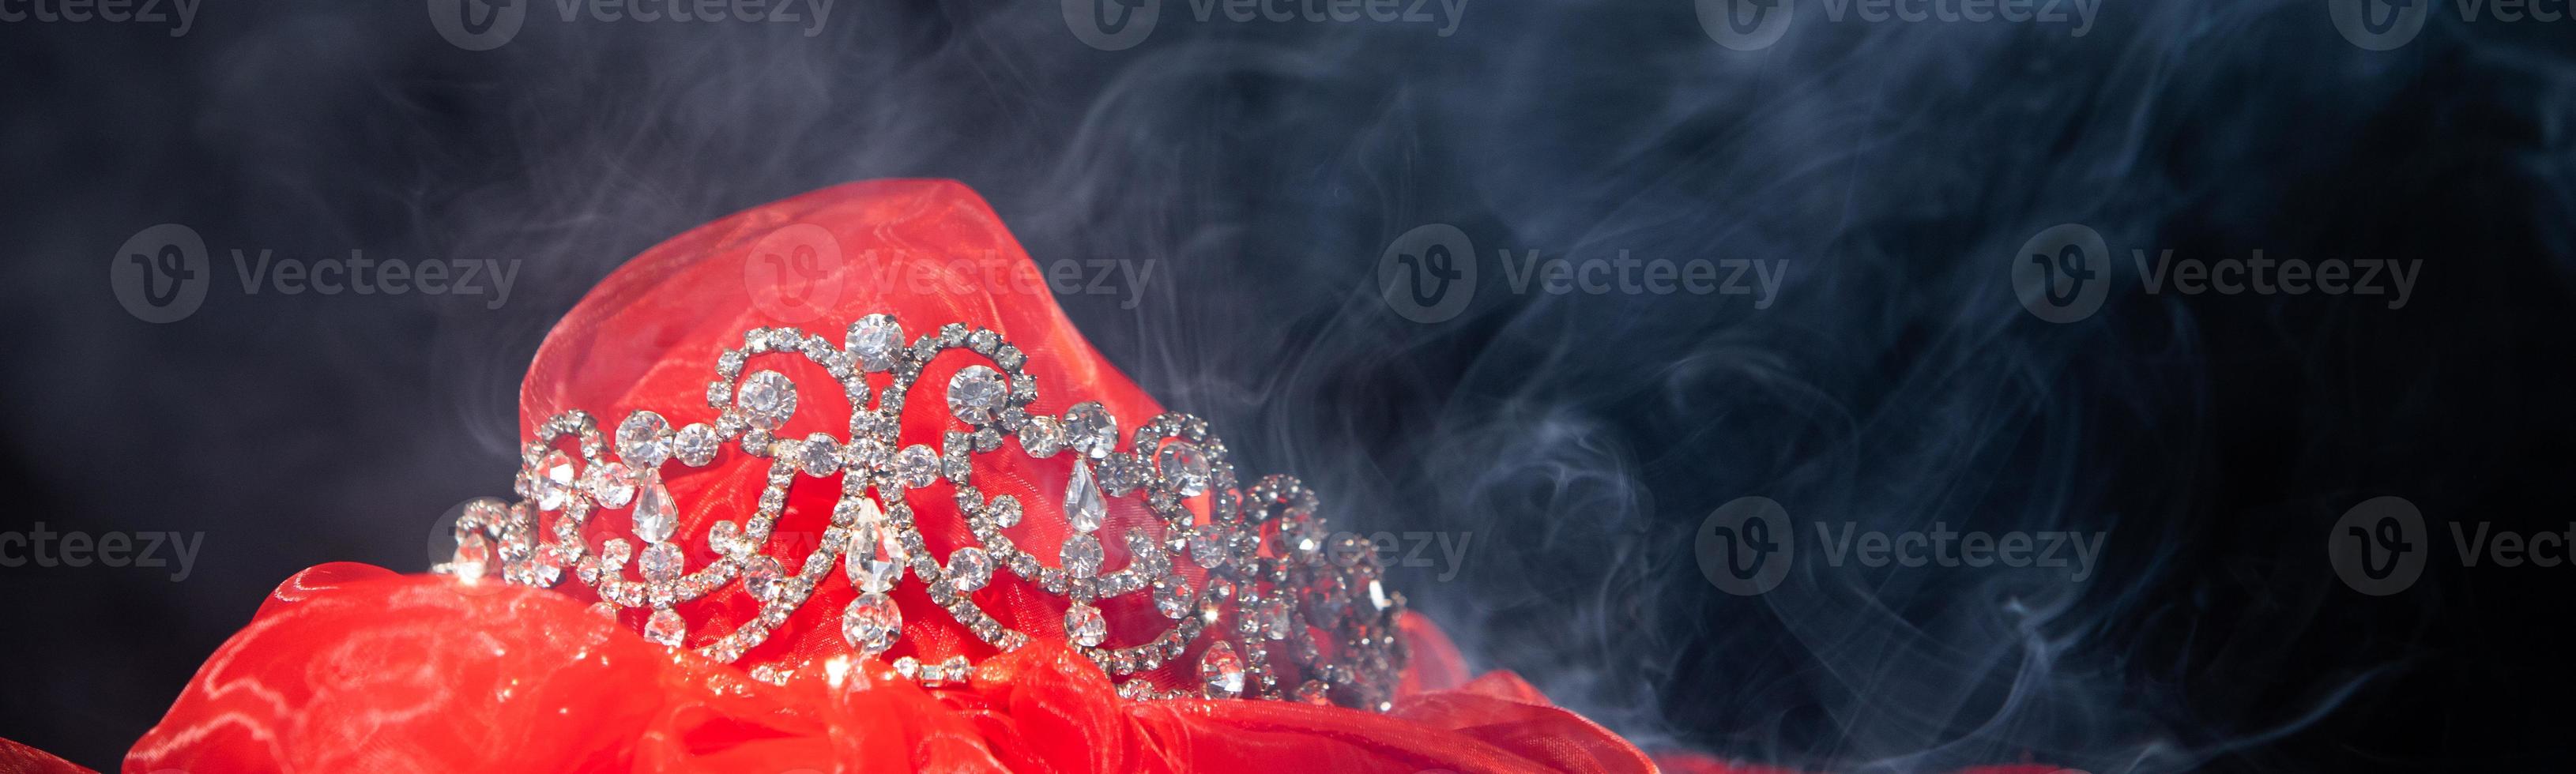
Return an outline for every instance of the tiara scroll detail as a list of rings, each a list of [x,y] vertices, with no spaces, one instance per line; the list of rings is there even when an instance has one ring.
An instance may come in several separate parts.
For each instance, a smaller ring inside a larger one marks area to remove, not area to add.
[[[1270,475],[1240,489],[1225,446],[1195,415],[1162,413],[1134,428],[1127,450],[1117,449],[1119,422],[1097,401],[1074,404],[1058,418],[1028,413],[1038,393],[1024,353],[992,331],[951,323],[905,346],[900,322],[878,313],[850,324],[842,346],[794,328],[755,328],[719,356],[705,396],[714,420],[680,425],[649,409],[632,412],[608,436],[589,413],[574,410],[548,418],[523,447],[514,503],[488,497],[471,502],[456,525],[457,552],[434,571],[480,579],[496,562],[504,582],[551,588],[569,577],[598,591],[594,612],[613,618],[624,608],[649,608],[644,637],[715,660],[735,663],[803,606],[837,561],[857,596],[840,612],[842,637],[855,653],[879,658],[902,640],[903,612],[888,594],[911,573],[936,605],[987,644],[1011,651],[1032,641],[984,612],[970,596],[1004,571],[1068,602],[1061,624],[1065,641],[1108,673],[1125,698],[1259,697],[1385,710],[1407,656],[1394,631],[1404,599],[1385,590],[1375,552],[1355,535],[1327,536],[1314,495],[1293,477]],[[677,542],[681,511],[661,478],[664,464],[707,467],[728,443],[771,462],[756,509],[742,521],[715,520],[705,537],[718,558],[691,570]],[[1002,531],[1020,524],[1023,506],[1011,495],[988,496],[972,484],[971,454],[995,452],[1010,438],[1033,458],[1071,457],[1072,472],[1061,500],[1072,535],[1043,553],[1024,549]],[[852,406],[847,440],[821,432],[796,440],[774,434],[799,408],[798,385],[778,370],[744,370],[762,357],[802,357],[830,373]],[[838,475],[842,489],[822,539],[793,571],[765,552],[796,480]],[[960,350],[978,359],[948,379],[944,407],[955,420],[939,445],[896,446],[906,396],[933,357]],[[975,542],[935,559],[913,520],[910,492],[946,479]],[[759,603],[759,613],[726,634],[693,642],[675,606],[734,587]],[[1139,643],[1117,646],[1098,603],[1143,592],[1172,626]],[[1112,569],[1103,539],[1108,497],[1140,497],[1160,522],[1124,532],[1125,564]],[[931,685],[969,681],[975,670],[961,655],[932,665],[904,655],[889,664],[894,674]],[[594,510],[629,508],[640,551],[624,536],[586,545],[583,527]],[[1202,640],[1194,689],[1159,690],[1138,675],[1176,661]],[[752,666],[752,676],[779,683],[803,664]],[[1300,684],[1284,687],[1272,660],[1284,656],[1299,668]],[[1204,494],[1211,517],[1201,524],[1186,503]],[[1198,584],[1173,569],[1183,560],[1206,571]],[[870,373],[891,378],[871,404]]]

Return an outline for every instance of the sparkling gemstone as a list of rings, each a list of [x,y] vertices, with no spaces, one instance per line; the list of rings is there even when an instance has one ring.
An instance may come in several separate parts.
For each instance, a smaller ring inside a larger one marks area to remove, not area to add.
[[[791,416],[797,404],[795,386],[786,376],[778,372],[765,370],[754,374],[743,382],[736,397],[736,405],[753,425],[765,429],[775,429]]]
[[[1376,611],[1383,612],[1397,604],[1389,595],[1379,580],[1370,580],[1367,586],[1368,595],[1372,606]]]
[[[677,510],[673,499],[657,474],[648,473],[643,477],[636,495],[633,513],[634,529],[637,536],[649,543],[664,543],[677,527]]]
[[[665,582],[678,578],[682,573],[681,565],[683,560],[681,552],[677,545],[668,543],[656,543],[645,549],[641,558],[641,569],[644,576],[648,581]]]
[[[1104,617],[1099,610],[1089,605],[1077,602],[1070,607],[1064,617],[1064,627],[1069,641],[1084,647],[1097,647],[1106,639],[1107,625]]]
[[[947,580],[952,589],[962,593],[975,591],[985,586],[989,580],[993,567],[990,557],[983,549],[970,546],[956,550],[948,559]]]
[[[1206,492],[1210,477],[1210,463],[1205,453],[1195,444],[1185,441],[1174,441],[1164,445],[1157,454],[1157,466],[1164,481],[1183,496],[1196,496]]]
[[[1104,499],[1094,482],[1089,464],[1077,460],[1074,466],[1074,472],[1067,485],[1063,508],[1065,516],[1074,530],[1087,533],[1099,529],[1106,516],[1106,507]]]
[[[530,573],[535,585],[543,587],[555,585],[561,578],[565,566],[561,554],[549,548],[536,551],[529,564]]]
[[[1177,579],[1167,579],[1156,584],[1152,594],[1157,611],[1166,617],[1177,620],[1187,617],[1193,606],[1194,600],[1187,587]]]
[[[538,506],[541,510],[554,511],[563,509],[573,494],[575,470],[569,455],[560,449],[549,452],[539,464],[539,478],[536,483]]]
[[[638,411],[628,415],[618,428],[615,435],[616,446],[623,461],[638,468],[650,469],[659,466],[670,454],[668,434],[670,429],[666,420],[655,412]]]
[[[1098,481],[1107,493],[1121,496],[1134,492],[1147,484],[1149,473],[1140,461],[1129,455],[1114,453],[1099,463]]]
[[[1289,609],[1284,603],[1274,601],[1258,609],[1255,614],[1266,637],[1272,640],[1281,640],[1287,637],[1293,622]]]
[[[895,474],[908,486],[914,488],[926,487],[938,478],[940,461],[937,454],[925,445],[916,444],[906,447],[897,454],[894,464]]]
[[[683,464],[693,467],[703,466],[711,462],[721,443],[721,436],[711,427],[702,423],[693,423],[684,427],[675,435],[672,450]]]
[[[780,565],[776,559],[765,555],[740,560],[742,585],[753,598],[766,602],[782,600],[785,595],[784,576]]]
[[[728,556],[743,556],[751,553],[757,548],[739,526],[731,520],[718,520],[709,527],[708,538],[709,546],[719,553]]]
[[[900,325],[890,316],[882,314],[872,314],[855,322],[849,327],[845,341],[847,349],[858,358],[862,368],[868,372],[889,370],[902,346],[903,333]]]
[[[600,551],[600,558],[608,568],[622,568],[632,559],[632,548],[629,542],[621,538],[611,538],[603,542]]]
[[[1030,418],[1018,429],[1018,438],[1024,450],[1033,457],[1042,458],[1051,457],[1066,449],[1067,440],[1062,426],[1055,418],[1039,416]]]
[[[979,426],[990,423],[1005,404],[1007,388],[1000,373],[989,367],[981,365],[971,365],[957,371],[949,382],[947,400],[951,412],[962,421]]]
[[[1105,457],[1115,444],[1117,431],[1116,421],[1099,402],[1085,402],[1069,407],[1064,416],[1063,427],[1068,445],[1077,452],[1096,460]]]
[[[608,462],[591,468],[585,475],[585,487],[600,504],[607,507],[622,507],[631,502],[636,492],[636,488],[630,469],[622,462]]]
[[[1002,528],[1009,528],[1019,524],[1023,516],[1023,509],[1015,497],[1008,495],[1001,495],[993,499],[988,512],[994,524]]]
[[[845,571],[852,584],[863,591],[874,593],[888,591],[898,582],[909,561],[909,554],[891,529],[862,527],[852,538],[853,543],[845,560]]]
[[[869,654],[880,653],[891,647],[900,634],[902,623],[900,610],[889,597],[881,593],[867,593],[854,600],[846,609],[842,624],[845,640]]]
[[[491,564],[492,550],[488,540],[480,533],[469,533],[458,540],[451,561],[457,574],[462,577],[480,578]]]
[[[648,619],[643,634],[649,640],[667,647],[675,647],[679,646],[685,634],[686,624],[676,612],[668,608],[656,609]]]
[[[1193,561],[1203,568],[1215,568],[1224,562],[1228,553],[1226,545],[1228,537],[1225,530],[1218,525],[1210,524],[1197,527],[1190,544],[1190,554]]]
[[[1219,641],[1207,649],[1200,658],[1197,671],[1204,697],[1215,699],[1236,698],[1244,691],[1246,677],[1244,661],[1230,642]]]
[[[1097,538],[1088,534],[1076,534],[1066,539],[1061,547],[1059,557],[1063,570],[1078,578],[1089,578],[1097,575],[1104,560],[1104,550]]]
[[[837,471],[841,463],[836,438],[826,433],[814,433],[806,439],[797,457],[797,462],[807,474],[818,477],[827,476]]]

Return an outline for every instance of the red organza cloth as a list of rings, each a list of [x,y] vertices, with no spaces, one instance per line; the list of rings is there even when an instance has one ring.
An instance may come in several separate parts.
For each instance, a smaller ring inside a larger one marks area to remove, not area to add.
[[[1412,659],[1389,713],[1268,700],[1122,700],[1098,666],[1063,646],[1063,602],[1006,573],[973,595],[977,605],[1036,642],[1002,654],[962,629],[910,579],[895,590],[905,627],[892,657],[966,657],[984,666],[970,685],[929,688],[884,676],[881,663],[826,670],[819,664],[849,652],[836,623],[854,591],[835,572],[770,640],[729,665],[645,641],[638,608],[613,621],[587,611],[594,592],[577,582],[542,589],[344,564],[314,566],[283,583],[247,625],[208,660],[159,724],[138,741],[123,764],[127,771],[509,771],[1648,772],[1658,762],[1505,672],[1471,678],[1457,652],[1428,620],[1409,614],[1401,625]],[[1163,410],[1091,348],[1055,305],[1034,265],[979,197],[952,181],[874,181],[839,186],[742,212],[657,245],[607,278],[548,336],[522,385],[522,437],[557,412],[581,408],[611,424],[634,409],[660,412],[675,424],[713,420],[704,398],[716,355],[754,327],[793,324],[831,337],[862,314],[891,313],[915,336],[952,321],[995,330],[1024,351],[1041,396],[1029,411],[1052,415],[1081,400],[1098,400],[1126,424]],[[768,463],[729,446],[707,467],[664,466],[691,568],[715,558],[703,537],[716,519],[743,521],[754,509]],[[974,458],[974,479],[990,494],[1015,494],[1027,510],[1016,543],[1052,547],[1067,534],[1059,504],[1071,462],[1031,458],[1008,445]],[[778,435],[841,434],[851,413],[828,374],[798,359],[770,357],[800,389],[800,408]],[[797,482],[767,552],[794,568],[825,526],[839,487]],[[903,418],[902,444],[937,443],[947,426],[935,390],[970,359],[942,356],[925,368]],[[943,482],[908,499],[936,557],[971,540]],[[748,597],[722,593],[680,606],[694,647],[757,613]],[[1115,646],[1144,639],[1168,624],[1142,599],[1105,601]],[[0,740],[0,772],[76,769],[40,752]],[[1112,498],[1105,535],[1159,523],[1135,498]],[[584,528],[590,545],[632,532],[626,509],[597,512]],[[1163,686],[1190,685],[1195,651],[1148,678]],[[749,664],[800,665],[784,686],[749,679]],[[1662,759],[1677,772],[1746,771],[1704,757]]]

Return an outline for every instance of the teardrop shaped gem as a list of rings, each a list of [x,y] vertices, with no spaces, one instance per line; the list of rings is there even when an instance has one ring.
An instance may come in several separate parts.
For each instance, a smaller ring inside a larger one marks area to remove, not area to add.
[[[1198,674],[1202,687],[1202,693],[1205,697],[1215,699],[1235,698],[1241,695],[1245,686],[1245,672],[1244,661],[1230,642],[1219,641],[1204,652],[1198,663]]]
[[[1105,519],[1106,511],[1105,501],[1096,484],[1088,463],[1076,461],[1071,479],[1068,483],[1063,508],[1066,518],[1076,532],[1088,533],[1097,530]]]
[[[670,494],[657,473],[647,473],[637,491],[633,516],[635,535],[649,543],[665,543],[676,529],[677,519],[676,506]]]

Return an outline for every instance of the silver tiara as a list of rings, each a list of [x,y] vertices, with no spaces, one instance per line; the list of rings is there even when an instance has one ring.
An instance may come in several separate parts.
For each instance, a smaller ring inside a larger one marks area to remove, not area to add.
[[[1272,475],[1240,490],[1224,444],[1197,416],[1166,412],[1136,427],[1125,450],[1117,448],[1120,423],[1098,402],[1079,403],[1055,418],[1026,412],[1038,393],[1023,352],[992,331],[951,323],[906,345],[899,322],[879,313],[850,324],[843,347],[793,328],[752,328],[740,348],[721,351],[705,397],[715,419],[678,426],[654,411],[635,411],[618,422],[612,445],[590,413],[574,410],[548,418],[525,445],[513,503],[487,497],[469,503],[455,526],[456,554],[434,571],[479,581],[496,562],[505,582],[552,588],[569,576],[598,591],[593,611],[613,619],[621,608],[650,608],[642,635],[674,650],[691,641],[687,623],[671,606],[732,588],[759,602],[760,615],[693,648],[701,657],[734,663],[801,608],[837,560],[859,596],[841,611],[842,637],[857,654],[879,657],[902,637],[902,613],[889,595],[908,569],[933,602],[982,640],[1007,652],[1033,640],[989,616],[969,598],[1001,568],[1071,602],[1061,621],[1064,641],[1104,669],[1126,698],[1257,697],[1386,709],[1407,656],[1394,630],[1405,600],[1383,588],[1378,559],[1362,538],[1326,532],[1313,494],[1293,477]],[[703,468],[729,443],[772,462],[756,510],[743,520],[714,521],[705,536],[718,558],[692,570],[674,539],[681,512],[660,477],[665,462]],[[1071,453],[1073,470],[1060,502],[1073,534],[1060,544],[1027,551],[1002,532],[1021,522],[1022,504],[1010,495],[988,497],[971,483],[970,453],[992,452],[1013,437],[1035,459]],[[853,408],[847,440],[821,432],[797,440],[773,434],[798,408],[798,387],[783,372],[744,369],[762,356],[802,357],[830,372]],[[794,573],[763,552],[797,479],[835,476],[843,487],[828,528]],[[927,362],[949,350],[967,350],[982,361],[958,370],[947,384],[946,409],[965,429],[950,428],[940,445],[895,446],[905,398]],[[934,560],[915,524],[906,492],[946,478],[976,542]],[[1142,592],[1171,624],[1143,643],[1115,648],[1098,601]],[[1101,536],[1107,497],[1140,496],[1160,521],[1123,534],[1128,562],[1109,569]],[[975,680],[975,666],[959,655],[935,664],[904,656],[886,674],[933,685]],[[1162,691],[1137,675],[1178,659],[1205,638],[1196,666],[1199,689]],[[598,509],[632,509],[633,536],[585,544],[582,525]],[[752,665],[750,676],[778,684],[810,663]],[[1209,523],[1197,524],[1184,501],[1210,493]],[[1284,687],[1272,659],[1291,659],[1304,679]],[[1185,560],[1206,570],[1195,587],[1173,568]],[[866,373],[892,374],[872,406]],[[557,445],[575,440],[577,455]]]

